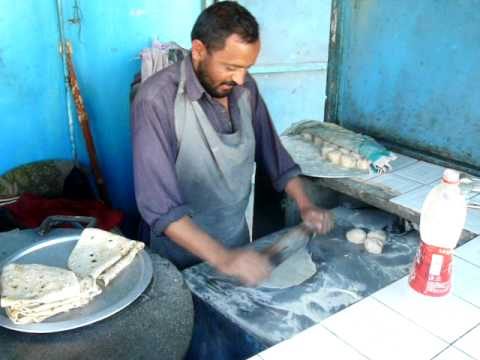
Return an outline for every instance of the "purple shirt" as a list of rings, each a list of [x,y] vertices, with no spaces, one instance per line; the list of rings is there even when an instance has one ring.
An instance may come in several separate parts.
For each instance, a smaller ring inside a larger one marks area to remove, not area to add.
[[[188,203],[185,202],[178,184],[175,168],[175,163],[178,151],[174,120],[174,103],[179,83],[180,71],[180,64],[177,63],[153,75],[142,84],[132,104],[132,122],[134,177],[136,200],[141,216],[156,234],[161,234],[169,224],[191,213]],[[276,132],[265,104],[252,77],[248,74],[243,87],[250,90],[254,129],[256,144],[256,162],[263,165],[272,181],[273,185],[277,191],[283,191],[289,180],[300,173],[300,168],[293,161],[281,143]],[[186,70],[186,94],[192,101],[197,100],[216,131],[220,133],[232,133],[240,116],[238,105],[239,90],[235,86],[229,97],[229,111],[203,89],[193,69],[190,56],[188,56]]]

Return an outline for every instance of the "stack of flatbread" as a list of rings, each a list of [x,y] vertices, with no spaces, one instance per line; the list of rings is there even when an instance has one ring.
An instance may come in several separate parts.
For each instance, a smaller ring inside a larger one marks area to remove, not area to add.
[[[37,264],[9,264],[3,268],[0,278],[0,306],[4,308],[9,318],[15,323],[19,324],[38,323],[54,315],[86,305],[96,296],[102,292],[101,286],[105,287],[124,269],[131,263],[138,252],[144,248],[144,243],[132,240],[99,229],[89,228],[83,231],[80,238],[68,259],[68,269]]]
[[[3,268],[0,280],[1,297],[0,304],[5,310],[10,319],[15,323],[19,324],[38,323],[52,316],[87,304],[92,298],[101,293],[101,290],[91,278],[79,280],[73,272],[61,268],[35,264],[9,264]]]

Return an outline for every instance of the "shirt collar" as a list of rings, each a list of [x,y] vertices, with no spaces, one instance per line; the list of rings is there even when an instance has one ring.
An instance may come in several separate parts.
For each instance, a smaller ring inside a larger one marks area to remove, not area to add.
[[[191,52],[185,59],[185,88],[187,96],[193,101],[199,100],[204,93],[208,95],[198,79],[198,78],[193,68],[192,57],[191,59]]]

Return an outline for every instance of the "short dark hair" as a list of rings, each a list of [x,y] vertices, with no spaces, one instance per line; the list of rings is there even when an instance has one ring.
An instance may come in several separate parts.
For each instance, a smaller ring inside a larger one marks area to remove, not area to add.
[[[242,40],[247,43],[255,43],[259,38],[259,26],[254,16],[244,7],[233,1],[222,1],[213,4],[207,8],[200,14],[193,27],[191,34],[191,40],[199,39],[206,46],[209,51],[223,49],[226,38],[233,34],[239,35]]]

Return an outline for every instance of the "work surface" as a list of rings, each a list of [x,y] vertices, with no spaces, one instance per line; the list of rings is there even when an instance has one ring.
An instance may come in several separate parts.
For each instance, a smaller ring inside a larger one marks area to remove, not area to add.
[[[396,153],[397,159],[392,162],[392,170],[383,175],[376,174],[364,175],[347,178],[310,178],[317,184],[350,196],[378,208],[418,224],[422,205],[429,191],[440,182],[445,168],[440,166],[422,161]],[[461,240],[470,240],[480,233],[480,209],[469,209]],[[467,201],[474,203],[480,202],[480,193],[470,192],[466,194]]]
[[[179,271],[168,261],[155,254],[150,254],[154,271],[152,282],[144,293],[134,302],[125,309],[114,315],[97,323],[78,329],[53,334],[28,334],[0,328],[0,359],[146,359],[150,358],[175,359],[182,358],[189,346],[193,325],[193,307],[191,295],[183,280]],[[0,234],[0,261],[15,251],[33,242],[30,231],[13,231]]]
[[[419,239],[416,232],[400,235],[391,235],[385,246],[383,255],[375,255],[367,253],[362,246],[349,243],[343,235],[349,227],[343,222],[331,233],[325,236],[317,236],[307,245],[317,269],[316,274],[300,285],[286,289],[248,288],[224,281],[221,276],[206,264],[201,264],[184,271],[185,281],[196,296],[248,333],[256,337],[268,347],[293,336],[391,283],[408,273],[418,246]],[[285,230],[255,241],[256,247],[263,247],[276,241],[284,234]],[[374,219],[375,215],[369,214],[369,218]]]
[[[380,360],[476,360],[480,360],[480,289],[480,236],[456,249],[453,264],[453,290],[450,295],[442,298],[432,298],[419,295],[409,288],[406,276],[401,279],[328,318],[294,337],[260,353],[250,360],[276,360],[296,358],[300,353],[302,359]]]

